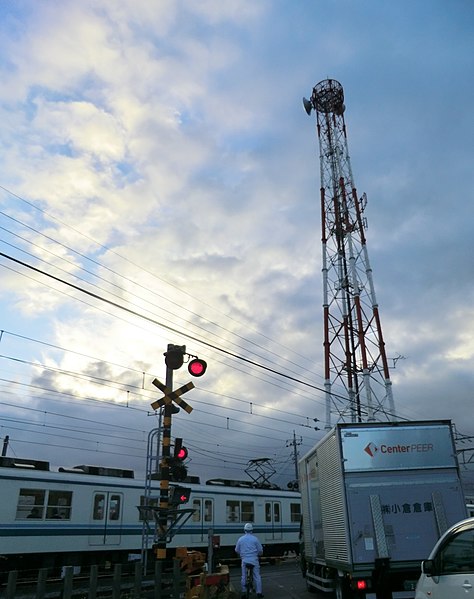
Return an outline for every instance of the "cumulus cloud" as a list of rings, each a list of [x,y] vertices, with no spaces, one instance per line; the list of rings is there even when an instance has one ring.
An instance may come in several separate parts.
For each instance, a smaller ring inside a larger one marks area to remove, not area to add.
[[[470,230],[472,87],[464,76],[471,66],[470,14],[436,1],[430,13],[415,4],[401,14],[389,5],[296,2],[290,6],[261,2],[208,0],[197,3],[137,0],[132,6],[116,1],[27,4],[31,10],[2,6],[2,89],[0,93],[0,176],[3,236],[2,249],[79,288],[54,280],[3,260],[1,299],[6,320],[0,328],[23,337],[23,346],[6,335],[5,357],[28,357],[18,379],[69,396],[67,411],[55,394],[56,412],[93,419],[99,408],[90,395],[105,402],[97,422],[146,430],[157,423],[147,412],[158,391],[150,385],[154,375],[164,378],[163,352],[171,341],[205,356],[210,366],[194,392],[195,411],[175,424],[203,456],[195,468],[220,476],[212,446],[226,441],[245,450],[234,465],[236,478],[246,460],[266,452],[281,461],[280,477],[290,476],[285,443],[295,430],[304,435],[304,450],[318,437],[313,418],[324,419],[319,188],[319,150],[313,120],[306,117],[300,101],[318,81],[332,76],[344,84],[350,153],[358,192],[367,192],[367,237],[389,358],[403,357],[392,371],[396,404],[401,417],[451,417],[470,429],[464,414],[470,401],[472,342],[472,238]],[[42,406],[53,400],[37,391],[21,400]],[[175,372],[177,386],[189,380],[185,369]],[[107,463],[124,458],[105,452]],[[139,450],[131,461],[140,468]],[[278,371],[310,385],[279,376]]]

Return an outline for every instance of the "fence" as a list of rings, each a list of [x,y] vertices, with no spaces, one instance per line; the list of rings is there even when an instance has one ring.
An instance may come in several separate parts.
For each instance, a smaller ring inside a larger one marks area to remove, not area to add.
[[[0,586],[0,597],[6,599],[181,599],[185,597],[187,576],[181,570],[179,560],[173,560],[172,566],[168,567],[159,561],[155,562],[154,572],[150,575],[143,575],[141,562],[135,562],[133,572],[123,572],[121,564],[116,564],[111,572],[99,572],[98,566],[91,566],[90,570],[87,575],[74,575],[74,566],[64,568],[64,578],[48,578],[48,569],[40,569],[36,580],[19,580],[18,571],[10,571],[5,585]]]

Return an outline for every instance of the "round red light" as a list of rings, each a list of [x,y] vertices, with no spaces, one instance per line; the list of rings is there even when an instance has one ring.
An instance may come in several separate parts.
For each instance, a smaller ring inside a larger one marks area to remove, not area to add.
[[[203,360],[197,359],[198,358],[191,360],[188,365],[188,372],[193,376],[198,377],[202,376],[205,372],[207,367],[207,363]]]
[[[183,460],[187,458],[188,454],[187,448],[183,447],[177,452],[176,456],[178,459]]]

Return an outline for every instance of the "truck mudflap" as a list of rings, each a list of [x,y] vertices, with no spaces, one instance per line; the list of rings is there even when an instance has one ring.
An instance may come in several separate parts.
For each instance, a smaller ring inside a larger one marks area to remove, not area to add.
[[[415,572],[408,571],[399,571],[391,569],[390,558],[377,558],[374,563],[371,579],[368,583],[366,592],[359,595],[365,599],[413,599],[415,592],[417,577]]]
[[[375,566],[372,575],[373,586],[377,591],[376,595],[377,599],[393,599],[391,587],[391,583],[390,562],[389,558],[377,558],[375,561]]]

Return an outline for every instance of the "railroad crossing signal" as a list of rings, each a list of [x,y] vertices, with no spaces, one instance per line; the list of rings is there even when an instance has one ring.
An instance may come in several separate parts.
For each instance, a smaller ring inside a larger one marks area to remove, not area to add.
[[[164,353],[165,357],[165,363],[168,369],[175,370],[180,369],[183,365],[185,355],[189,358],[194,358],[188,362],[188,371],[192,376],[199,377],[203,376],[207,368],[207,363],[203,360],[194,355],[186,353],[186,346],[181,346],[169,344],[166,352]]]
[[[174,391],[172,391],[165,385],[156,378],[151,382],[164,393],[164,396],[150,405],[155,410],[174,401],[180,407],[189,413],[194,409],[179,396],[194,388],[194,384],[190,382]]]

